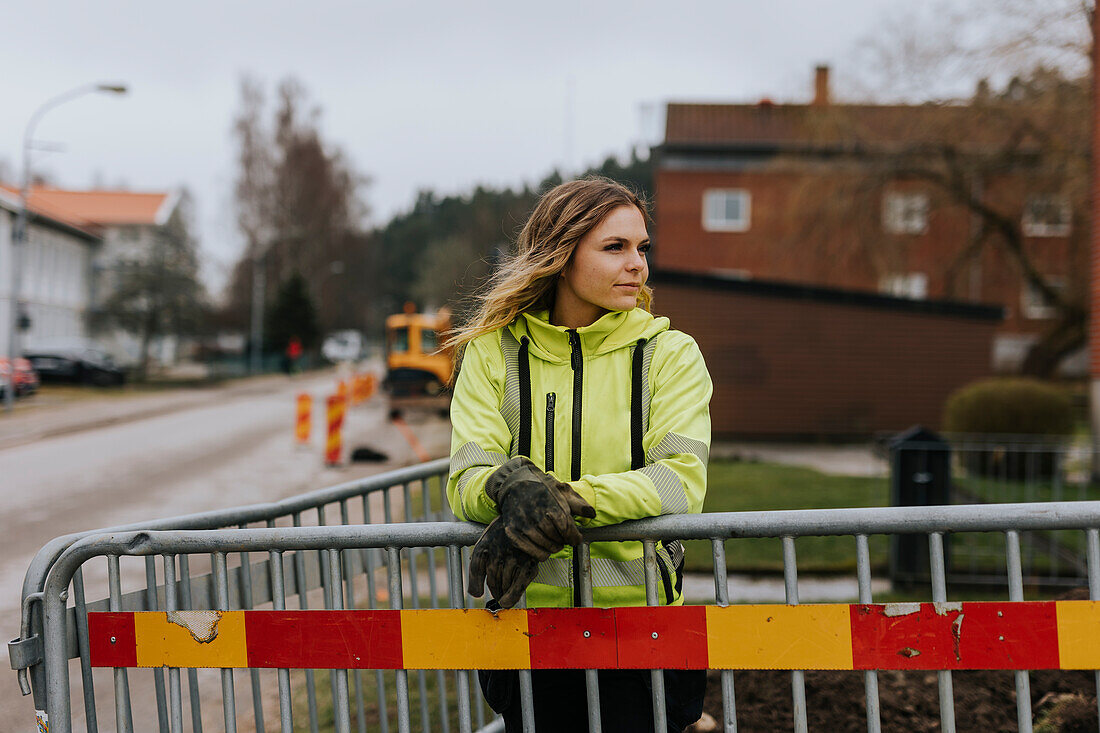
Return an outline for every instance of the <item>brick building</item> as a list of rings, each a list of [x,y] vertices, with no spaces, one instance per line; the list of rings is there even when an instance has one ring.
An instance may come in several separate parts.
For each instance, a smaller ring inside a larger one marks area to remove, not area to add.
[[[835,104],[830,101],[828,68],[818,67],[813,101],[808,104],[668,104],[664,142],[656,150],[655,268],[881,293],[907,298],[994,304],[1004,308],[1005,319],[996,329],[989,365],[994,371],[1014,372],[1039,334],[1051,326],[1053,309],[1022,277],[1019,266],[997,246],[973,247],[982,230],[979,217],[942,192],[943,188],[893,169],[904,167],[898,151],[940,147],[947,138],[962,152],[999,149],[1013,132],[1009,126],[968,106],[892,106]],[[1016,163],[967,181],[975,194],[1020,218],[1023,246],[1047,280],[1057,288],[1085,288],[1082,267],[1072,265],[1084,242],[1084,212],[1075,212],[1055,183],[1033,174],[1025,142]],[[1062,369],[1075,369],[1072,358]]]
[[[1002,318],[1001,308],[946,301],[912,299],[859,291],[713,275],[675,273],[667,270],[655,272],[650,281],[655,289],[655,312],[670,317],[673,327],[689,332],[700,346],[714,383],[711,411],[714,438],[843,439],[864,437],[880,432],[897,432],[917,423],[938,428],[945,399],[956,387],[989,374],[989,355],[994,332]]]

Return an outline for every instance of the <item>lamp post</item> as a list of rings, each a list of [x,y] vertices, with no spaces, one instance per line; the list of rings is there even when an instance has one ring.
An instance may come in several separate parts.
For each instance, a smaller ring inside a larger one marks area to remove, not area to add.
[[[14,406],[15,376],[15,361],[19,353],[19,334],[22,318],[20,303],[21,267],[20,259],[23,246],[26,242],[28,221],[28,202],[31,179],[31,146],[34,129],[43,115],[55,107],[89,93],[101,93],[124,94],[128,91],[126,85],[101,83],[84,85],[72,89],[45,102],[33,113],[25,129],[22,151],[22,177],[20,193],[20,206],[11,248],[11,275],[9,301],[9,338],[8,349],[9,363],[8,384],[5,390],[4,405],[6,411],[10,412]]]

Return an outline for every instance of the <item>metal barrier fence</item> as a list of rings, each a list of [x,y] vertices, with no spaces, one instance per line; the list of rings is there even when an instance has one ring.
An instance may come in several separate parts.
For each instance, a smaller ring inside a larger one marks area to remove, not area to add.
[[[227,528],[344,525],[380,521],[388,524],[398,522],[455,520],[444,495],[449,459],[441,459],[272,502],[143,522],[101,530],[97,532],[136,530],[198,530]],[[40,549],[27,569],[22,590],[22,613],[20,638],[9,643],[9,656],[24,695],[33,694],[35,709],[45,710],[45,679],[42,661],[43,620],[41,603],[48,573],[68,547],[95,532],[84,532],[54,538]],[[117,568],[87,580],[81,571],[73,578],[73,603],[68,619],[70,657],[77,657],[78,629],[76,607],[83,611],[105,611],[114,603],[125,609],[164,607],[163,583],[159,584],[151,557],[138,568],[127,568],[128,573],[120,574]],[[250,568],[246,562],[232,570],[234,602],[247,601],[252,590],[248,578]],[[315,564],[301,576],[301,591],[320,588],[323,577]],[[313,672],[307,674],[311,730],[317,730]],[[159,704],[163,702],[164,690],[162,678],[158,677],[154,691]],[[87,705],[89,730],[96,730],[93,705]],[[477,709],[480,720],[486,716],[480,705]],[[187,565],[183,565],[182,577],[189,577]],[[303,594],[302,603],[309,603],[309,595]],[[194,690],[194,674],[189,679]],[[428,558],[433,568],[435,558]]]
[[[1100,492],[1091,482],[1093,456],[1091,443],[1066,436],[990,435],[917,432],[915,437],[898,436],[892,447],[891,466],[894,505],[1050,502],[1098,500]],[[1082,538],[1068,532],[1053,530],[1022,535],[1021,561],[1024,574],[1046,586],[1071,586],[1085,584],[1087,575]],[[953,540],[946,547],[949,583],[998,584],[1006,571],[1004,555],[990,538],[973,535]],[[927,563],[898,572],[896,561],[893,577],[904,577],[906,570],[919,570],[911,575],[926,579],[928,572]]]
[[[727,642],[717,621],[739,608],[729,606],[725,545],[749,538],[776,538],[783,558],[786,606],[769,607],[768,624],[799,604],[796,540],[809,536],[846,536],[852,539],[860,604],[872,604],[870,536],[920,533],[928,537],[931,570],[930,599],[935,605],[897,604],[843,608],[850,615],[849,652],[821,662],[821,654],[798,653],[798,635],[782,639],[782,648],[795,647],[794,657],[775,652],[776,667],[863,669],[868,731],[880,731],[877,669],[936,669],[942,731],[956,730],[951,669],[1012,669],[1024,662],[1036,668],[1100,668],[1100,649],[1091,640],[1100,617],[1100,607],[1087,602],[1025,603],[1019,536],[1026,532],[1064,530],[1080,534],[1086,547],[1090,597],[1100,600],[1100,501],[1022,504],[733,513],[667,516],[585,531],[580,551],[582,599],[592,605],[587,542],[643,540],[645,551],[644,576],[649,606],[657,605],[656,541],[673,539],[710,541],[714,567],[713,606],[653,609],[646,613],[694,614],[705,619],[706,653],[668,666],[721,669],[722,723],[726,731],[737,730],[734,671],[760,661]],[[285,614],[288,599],[297,595],[303,609],[315,574],[326,610],[385,607],[392,612],[428,605],[461,610],[473,604],[463,590],[463,549],[478,539],[480,527],[453,522],[437,523],[203,531],[139,531],[89,535],[71,544],[53,562],[42,596],[46,704],[52,732],[70,731],[69,659],[79,657],[88,730],[112,707],[115,729],[135,730],[133,678],[128,667],[151,666],[157,706],[136,728],[183,731],[185,715],[181,668],[209,664],[218,656],[150,658],[123,663],[102,650],[115,644],[137,644],[113,635],[105,642],[104,622],[116,623],[121,616],[96,616],[90,632],[80,575],[104,559],[111,591],[107,610],[117,612],[161,609],[161,628],[181,609],[217,609],[222,621],[247,624],[251,614]],[[391,712],[399,730],[472,730],[479,694],[461,662],[381,662],[372,657],[329,670],[329,694],[309,696],[311,727],[317,727],[314,705],[330,700],[335,731],[389,729]],[[187,690],[193,731],[202,729],[203,702],[216,702],[226,730],[237,731],[238,721],[264,731],[265,694],[260,674],[274,674],[280,730],[293,730],[296,708],[288,661],[261,663],[248,652],[214,651],[210,629],[199,629],[199,617],[177,617],[194,642],[207,655],[237,653],[237,659],[217,662],[220,691],[209,682],[204,690],[189,668]],[[1007,604],[948,604],[944,539],[945,534],[998,533],[1005,551]],[[112,666],[113,704],[97,707],[92,657],[95,651]],[[1020,731],[1031,731],[1032,718],[1028,671],[1017,670],[1015,702]],[[795,731],[807,731],[807,704],[803,671],[790,672]],[[535,666],[533,637],[528,665],[518,664],[524,728],[534,729],[530,668]],[[366,628],[379,635],[344,647],[369,656],[386,639],[385,623],[406,623],[373,616]],[[149,573],[146,592],[125,594],[123,564],[141,559]],[[821,646],[822,614],[808,613],[795,626],[771,627],[774,633],[801,627],[814,650]],[[590,730],[600,730],[596,667],[616,666],[593,663],[587,672]],[[234,668],[248,668],[253,690],[252,714],[236,700]],[[655,730],[665,731],[663,675],[652,671]],[[892,644],[906,643],[902,650],[874,648],[874,636],[884,633]],[[374,704],[368,701],[363,677],[369,669],[375,674]],[[870,617],[885,623],[861,637],[856,627]],[[193,576],[202,558],[209,558],[213,573]],[[379,569],[385,566],[388,599],[380,596]],[[489,617],[488,611],[464,614],[466,624]],[[929,624],[950,624],[946,634],[928,634]],[[630,634],[620,626],[619,664]],[[431,560],[441,553],[446,570],[438,576]],[[566,624],[583,610],[568,609],[559,618]],[[427,621],[443,623],[447,611],[437,609]],[[471,652],[471,667],[492,668]],[[962,624],[966,613],[992,619]],[[306,648],[308,659],[324,658],[321,650]],[[272,610],[225,613],[269,604]],[[678,643],[675,626],[663,627],[673,638],[664,643]],[[162,560],[163,583],[156,578],[155,563]],[[231,646],[232,631],[218,631]],[[749,617],[735,615],[735,628]]]

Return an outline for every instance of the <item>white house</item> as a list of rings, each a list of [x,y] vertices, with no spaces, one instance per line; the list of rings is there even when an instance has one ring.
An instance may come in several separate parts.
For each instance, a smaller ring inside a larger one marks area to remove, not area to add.
[[[19,299],[24,305],[23,313],[30,321],[19,340],[22,347],[45,342],[88,338],[87,315],[92,305],[93,262],[103,241],[98,227],[76,216],[49,207],[31,205],[26,242],[21,253]],[[0,354],[7,355],[12,319],[12,296],[13,240],[20,206],[18,193],[0,186]]]
[[[165,226],[178,209],[180,192],[141,192],[106,190],[77,191],[46,187],[36,187],[31,190],[28,201],[32,211],[41,211],[81,225],[97,235],[97,245],[92,250],[81,292],[86,309],[101,306],[114,289],[119,269],[131,263],[144,262],[152,252],[161,227]],[[140,340],[135,336],[119,330],[94,333],[97,344],[123,363],[134,363],[140,359]],[[167,337],[152,344],[152,357],[163,364],[175,361],[175,337]],[[53,272],[41,275],[41,288],[70,291],[70,297],[76,297],[77,287],[71,280],[65,280]],[[24,335],[23,344],[29,345],[49,337],[46,332],[38,333],[33,329]],[[17,189],[0,185],[0,195],[18,201]],[[30,291],[25,275],[23,293],[27,295]],[[25,267],[34,258],[24,257]],[[85,325],[80,335],[88,336]]]

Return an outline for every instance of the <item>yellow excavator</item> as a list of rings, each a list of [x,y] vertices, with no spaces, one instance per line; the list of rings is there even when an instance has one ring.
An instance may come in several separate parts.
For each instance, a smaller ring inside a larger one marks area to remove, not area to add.
[[[391,410],[398,411],[405,408],[437,409],[445,414],[449,408],[452,376],[454,367],[453,354],[446,343],[444,334],[451,328],[451,313],[446,307],[433,314],[418,313],[414,304],[407,302],[402,313],[388,316],[385,323],[386,339],[386,374],[382,386],[390,394]]]

